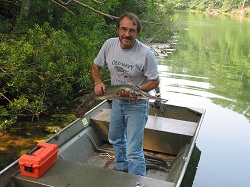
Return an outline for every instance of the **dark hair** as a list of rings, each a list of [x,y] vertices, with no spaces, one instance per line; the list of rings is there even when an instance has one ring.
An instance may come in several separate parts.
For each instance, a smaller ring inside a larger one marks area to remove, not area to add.
[[[136,15],[132,13],[125,13],[121,15],[118,20],[116,27],[118,28],[120,27],[120,23],[123,18],[126,17],[133,22],[134,25],[137,25],[137,33],[140,33],[141,29],[141,23],[137,15]]]

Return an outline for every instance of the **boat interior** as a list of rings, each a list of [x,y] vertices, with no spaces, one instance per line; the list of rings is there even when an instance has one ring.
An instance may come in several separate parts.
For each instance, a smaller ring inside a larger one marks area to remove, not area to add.
[[[106,101],[101,103],[96,107],[86,114],[84,118],[76,120],[49,139],[48,142],[57,144],[59,148],[58,157],[56,162],[47,172],[37,179],[20,175],[20,171],[16,171],[12,176],[12,186],[69,186],[92,186],[96,187],[103,186],[116,186],[125,187],[132,186],[136,187],[149,186],[160,187],[164,186],[168,187],[175,186],[185,173],[186,165],[188,161],[194,145],[194,139],[197,133],[202,116],[203,111],[188,108],[169,105],[165,105],[160,108],[153,107],[153,103],[150,110],[147,124],[145,128],[144,143],[144,150],[147,169],[147,176],[145,177],[129,174],[125,172],[114,170],[114,155],[112,146],[108,142],[108,133],[110,118],[111,106],[110,102]]]

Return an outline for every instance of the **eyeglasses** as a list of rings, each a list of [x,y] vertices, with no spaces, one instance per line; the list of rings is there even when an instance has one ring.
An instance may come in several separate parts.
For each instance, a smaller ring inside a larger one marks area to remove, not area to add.
[[[136,34],[137,30],[136,32],[136,29],[130,28],[132,29],[129,29],[125,27],[121,27],[120,29],[119,27],[120,31],[125,32],[129,32],[131,34]]]

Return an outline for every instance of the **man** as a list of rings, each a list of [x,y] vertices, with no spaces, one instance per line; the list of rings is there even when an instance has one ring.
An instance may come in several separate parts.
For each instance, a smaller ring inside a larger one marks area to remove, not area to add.
[[[91,68],[91,74],[95,84],[94,90],[96,95],[102,95],[105,91],[105,86],[100,77],[101,68],[107,65],[110,72],[112,85],[127,84],[133,84],[143,91],[147,92],[158,87],[159,83],[159,78],[157,66],[157,61],[151,49],[136,39],[141,30],[141,25],[137,16],[131,13],[127,13],[120,16],[117,25],[117,30],[119,37],[108,39],[101,48]],[[133,101],[128,102],[128,99],[115,99],[112,103],[112,108],[109,132],[109,141],[113,146],[116,157],[115,162],[116,170],[125,171],[129,173],[144,176],[146,175],[146,167],[143,149],[143,144],[144,128],[146,124],[148,116],[149,104],[149,100],[138,100],[137,104]]]

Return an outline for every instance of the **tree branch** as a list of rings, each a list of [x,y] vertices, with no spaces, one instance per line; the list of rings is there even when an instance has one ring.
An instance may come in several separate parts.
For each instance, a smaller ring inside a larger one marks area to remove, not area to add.
[[[63,5],[66,5],[70,3],[71,2],[72,2],[90,10],[100,15],[102,15],[109,18],[113,20],[114,19],[119,19],[119,17],[118,17],[104,13],[95,9],[94,8],[87,5],[77,0],[70,0],[67,2],[63,2],[60,0],[58,1],[61,3],[59,3],[54,0],[51,0],[55,3],[67,11],[75,15],[75,14],[66,7]],[[153,22],[146,21],[142,20],[139,20],[143,23],[150,24],[154,24],[161,25],[161,23]],[[104,4],[100,2],[95,0],[91,0],[94,2],[101,4]]]
[[[0,67],[0,70],[5,73],[8,77],[12,78],[12,76],[5,71],[4,68]]]
[[[76,0],[73,0],[71,1],[86,8],[98,14],[102,15],[106,17],[109,17],[111,19],[118,19],[118,17],[107,14],[106,14],[91,7],[83,3]]]
[[[93,2],[101,5],[105,5],[104,4],[103,2],[96,1],[98,0],[91,0]]]
[[[61,4],[66,5],[70,3],[72,1],[70,0],[68,2],[64,2],[60,0],[58,0]]]
[[[74,12],[73,12],[66,7],[59,3],[53,0],[51,1],[53,2],[59,6],[64,9],[68,12],[74,15],[75,15]],[[62,3],[64,2],[59,1]],[[70,1],[69,0],[69,2],[70,2]]]
[[[12,101],[5,96],[1,91],[0,94],[1,95],[10,103],[12,103]]]

